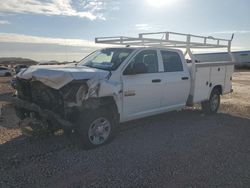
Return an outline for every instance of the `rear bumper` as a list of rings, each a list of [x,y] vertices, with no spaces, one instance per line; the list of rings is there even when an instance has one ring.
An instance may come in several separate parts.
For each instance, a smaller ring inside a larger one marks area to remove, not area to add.
[[[17,109],[21,109],[30,112],[34,112],[38,114],[41,119],[46,121],[54,122],[61,126],[61,128],[66,129],[71,129],[75,126],[72,123],[62,118],[57,114],[55,112],[48,110],[41,109],[38,105],[29,102],[15,97],[14,100],[15,106]]]

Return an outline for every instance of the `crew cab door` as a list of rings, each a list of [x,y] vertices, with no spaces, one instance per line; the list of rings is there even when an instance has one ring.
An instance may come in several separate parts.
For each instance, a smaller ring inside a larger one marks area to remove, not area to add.
[[[154,114],[160,106],[161,99],[162,93],[162,79],[159,73],[159,65],[157,51],[155,50],[143,50],[136,55],[128,65],[124,71],[122,75],[123,89],[123,120],[130,120],[142,117],[149,115]]]
[[[179,107],[182,107],[186,105],[187,100],[190,90],[191,83],[190,74],[189,72],[183,55],[182,52],[177,51],[165,50],[160,50],[161,61],[163,64],[164,71],[163,76],[163,84],[164,82],[163,90],[163,94],[161,103],[163,108],[170,109],[175,109]]]

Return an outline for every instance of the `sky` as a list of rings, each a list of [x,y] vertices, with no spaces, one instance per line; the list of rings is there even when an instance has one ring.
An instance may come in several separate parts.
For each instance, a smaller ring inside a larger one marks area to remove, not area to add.
[[[170,31],[230,39],[233,32],[235,35],[232,46],[232,51],[250,50],[250,0],[0,0],[0,57],[21,57],[30,58],[39,61],[55,60],[62,61],[78,61],[94,50],[104,46],[94,43],[94,37],[113,36],[137,36],[138,33],[147,32]]]

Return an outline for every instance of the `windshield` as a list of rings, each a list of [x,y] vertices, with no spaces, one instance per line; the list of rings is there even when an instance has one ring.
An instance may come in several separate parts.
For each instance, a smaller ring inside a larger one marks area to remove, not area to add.
[[[79,62],[78,66],[84,66],[101,69],[106,70],[113,70],[117,69],[124,60],[132,53],[133,49],[125,48],[106,48],[108,49],[104,49],[96,51],[91,54]]]

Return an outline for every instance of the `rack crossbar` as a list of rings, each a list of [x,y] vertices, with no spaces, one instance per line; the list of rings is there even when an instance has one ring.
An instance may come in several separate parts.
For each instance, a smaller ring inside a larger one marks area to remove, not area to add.
[[[187,34],[172,32],[156,32],[154,33],[140,33],[138,37],[115,36],[113,37],[101,37],[95,38],[95,42],[97,43],[108,44],[116,45],[143,46],[153,46],[179,48],[230,48],[231,46],[231,42],[233,38],[229,40],[227,39],[216,38],[211,36],[203,36]],[[173,37],[184,37],[184,40],[176,39]],[[156,38],[157,35],[162,35],[162,37],[160,38]],[[196,40],[199,39],[199,42],[195,41],[195,42],[192,40]]]

